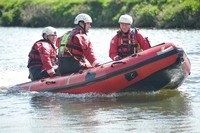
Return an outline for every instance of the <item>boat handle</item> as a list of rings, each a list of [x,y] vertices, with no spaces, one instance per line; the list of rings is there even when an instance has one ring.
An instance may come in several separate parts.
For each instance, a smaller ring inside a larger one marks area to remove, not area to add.
[[[112,63],[111,67],[114,67],[114,65],[119,64],[126,64],[126,62],[119,61],[117,62]]]
[[[57,83],[54,81],[46,81],[47,86],[48,85]]]

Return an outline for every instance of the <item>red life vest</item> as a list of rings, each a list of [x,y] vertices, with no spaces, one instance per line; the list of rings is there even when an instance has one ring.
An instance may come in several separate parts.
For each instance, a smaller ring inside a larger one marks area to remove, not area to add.
[[[53,44],[50,43],[46,40],[42,39],[34,43],[33,47],[32,47],[31,51],[30,51],[28,56],[29,56],[28,64],[27,66],[28,68],[32,66],[43,66],[44,68],[42,61],[41,56],[40,58],[39,52],[36,48],[36,45],[39,43],[49,43],[47,44],[51,45],[50,54],[51,62],[53,66],[56,61],[56,57],[57,55],[56,50]]]
[[[83,31],[81,29],[77,28],[78,29],[75,29],[66,33],[60,38],[59,45],[59,51],[58,56],[62,58],[74,58],[75,61],[79,61],[85,63],[85,60],[83,55],[83,51],[79,43],[76,44],[74,40],[74,36],[78,34],[83,34]],[[62,45],[63,38],[66,42],[63,44]],[[62,47],[64,47],[64,51],[63,52]],[[68,36],[67,38],[65,37]]]
[[[136,28],[135,31],[132,30],[127,33],[123,33],[120,29],[117,33],[117,34],[119,38],[117,50],[118,50],[118,55],[121,57],[125,57],[138,52],[140,49],[140,45],[135,41],[135,37],[137,33],[137,32]]]

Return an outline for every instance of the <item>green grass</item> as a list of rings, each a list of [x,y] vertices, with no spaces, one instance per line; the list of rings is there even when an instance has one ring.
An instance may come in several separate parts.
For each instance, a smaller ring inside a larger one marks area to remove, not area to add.
[[[39,27],[43,26],[50,25],[58,27],[69,27],[73,26],[73,21],[76,15],[83,12],[89,14],[92,18],[94,22],[93,25],[95,27],[113,27],[118,26],[118,18],[123,14],[128,13],[133,17],[134,21],[134,26],[139,27],[146,27],[169,28],[200,28],[200,23],[199,25],[200,17],[200,4],[199,0],[0,0],[0,9],[2,13],[0,17],[0,26],[20,26]]]

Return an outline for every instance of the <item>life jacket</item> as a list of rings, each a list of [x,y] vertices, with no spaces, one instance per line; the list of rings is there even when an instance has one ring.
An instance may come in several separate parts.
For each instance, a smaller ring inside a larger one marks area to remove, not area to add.
[[[36,42],[35,43],[32,48],[31,51],[30,51],[28,56],[29,56],[28,64],[27,66],[28,68],[32,66],[41,66],[43,65],[41,59],[40,54],[39,56],[39,52],[36,48],[36,44],[39,43],[44,43],[42,42],[49,43],[52,47],[54,49],[51,49],[50,54],[51,54],[50,56],[52,64],[55,65],[57,59],[57,55],[56,50],[53,44],[51,44],[48,40],[42,39]]]
[[[83,51],[80,45],[81,44],[78,44],[74,43],[73,39],[76,34],[83,34],[82,30],[81,30],[78,28],[75,29],[71,31],[69,31],[63,35],[60,39],[60,44],[58,50],[58,57],[61,58],[72,58],[76,61],[85,63],[85,61],[84,57],[82,53]]]
[[[131,30],[127,33],[122,33],[122,32],[120,29],[117,33],[117,34],[119,38],[117,50],[118,50],[118,55],[121,57],[125,57],[138,52],[141,50],[140,46],[135,40],[136,35],[137,33],[137,29],[134,30],[136,31]]]

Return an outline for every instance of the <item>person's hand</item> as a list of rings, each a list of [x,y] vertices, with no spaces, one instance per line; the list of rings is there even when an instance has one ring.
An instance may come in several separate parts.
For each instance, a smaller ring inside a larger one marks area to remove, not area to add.
[[[96,63],[94,67],[96,67],[100,66],[100,63]]]
[[[49,76],[52,77],[56,74],[54,73],[49,73]]]
[[[58,69],[58,65],[55,65],[54,64],[53,69]]]
[[[96,67],[100,66],[100,63],[96,60],[92,63],[92,67]]]
[[[114,57],[114,61],[118,61],[119,60],[123,58],[118,55]]]

